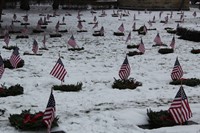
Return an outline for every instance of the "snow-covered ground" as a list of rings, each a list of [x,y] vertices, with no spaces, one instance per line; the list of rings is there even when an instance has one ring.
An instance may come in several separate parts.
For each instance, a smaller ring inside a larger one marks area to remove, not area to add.
[[[22,55],[26,51],[31,52],[33,39],[37,40],[41,48],[42,46],[43,33],[39,34],[31,34],[32,28],[35,28],[40,17],[38,13],[51,14],[54,12],[49,8],[40,8],[33,8],[27,12],[29,16],[29,39],[15,39],[16,35],[11,35],[11,41],[9,45],[17,45],[20,49],[20,57],[25,60],[25,64],[23,68],[15,69],[14,70],[6,69],[0,83],[9,86],[19,84],[24,87],[24,94],[20,96],[0,98],[0,109],[6,109],[5,115],[0,117],[0,133],[14,133],[21,132],[10,126],[8,119],[9,114],[20,113],[22,110],[29,109],[33,112],[44,111],[48,100],[52,85],[60,85],[60,81],[49,74],[56,62],[59,54],[63,57],[62,60],[68,73],[65,79],[65,84],[75,84],[78,82],[83,82],[83,89],[79,92],[66,92],[54,91],[54,95],[56,102],[56,113],[59,118],[59,126],[68,133],[190,133],[200,133],[200,126],[198,125],[168,127],[151,130],[141,129],[137,125],[148,124],[147,109],[151,108],[153,111],[166,110],[168,109],[180,86],[168,85],[171,80],[170,74],[177,56],[184,72],[184,78],[200,78],[199,54],[195,55],[190,53],[191,47],[198,48],[200,43],[181,40],[176,35],[175,53],[164,55],[158,53],[158,47],[152,47],[155,36],[159,32],[162,40],[165,44],[169,45],[173,36],[164,30],[165,27],[169,27],[176,28],[177,24],[175,21],[180,19],[180,15],[174,10],[172,19],[166,24],[160,23],[160,20],[164,20],[165,16],[171,12],[165,10],[159,19],[159,12],[148,12],[140,11],[140,15],[137,11],[130,11],[130,17],[123,17],[124,21],[111,17],[113,10],[105,10],[107,17],[97,17],[101,14],[101,10],[97,10],[97,14],[92,15],[89,11],[81,11],[81,19],[87,20],[82,26],[89,31],[85,33],[77,33],[77,11],[73,10],[68,11],[73,16],[65,16],[65,21],[67,25],[59,27],[62,29],[68,29],[69,33],[63,33],[61,38],[51,38],[47,35],[55,31],[55,25],[59,19],[60,23],[67,10],[60,10],[57,12],[60,16],[49,19],[53,22],[48,25],[46,30],[48,51],[39,51],[43,56],[32,56]],[[128,58],[131,68],[131,74],[130,76],[143,83],[143,85],[134,90],[124,90],[112,89],[113,77],[119,79],[118,72],[123,62],[127,52],[131,51],[126,48],[125,40],[132,28],[133,22],[136,22],[136,29],[145,24],[149,28],[156,28],[158,30],[150,31],[144,36],[140,35],[136,32],[132,32],[132,39],[127,44],[139,44],[141,36],[142,37],[146,50],[145,54],[131,57]],[[192,87],[184,86],[193,114],[193,116],[190,120],[200,123],[200,114],[199,110],[200,106],[200,92],[199,87]],[[184,15],[185,22],[179,25],[189,24],[197,28],[200,24],[200,10],[192,8],[190,11],[184,11]],[[27,13],[16,9],[14,10],[2,10],[6,15],[2,16],[2,27],[9,26],[14,13],[16,13],[18,20],[23,21],[22,16]],[[95,15],[99,23],[98,29],[104,25],[105,33],[105,37],[93,37],[92,34],[94,30],[88,23],[93,21]],[[85,51],[68,51],[67,41],[73,33],[79,47],[85,47]],[[116,31],[123,21],[125,28],[125,37],[115,37],[112,33]],[[1,54],[3,58],[10,58],[12,51],[1,48]],[[153,19],[154,15],[157,21],[150,27],[147,22]],[[21,28],[20,23],[15,23],[16,28]],[[196,18],[191,14],[196,10],[197,14]],[[1,47],[5,45],[4,41],[0,40]],[[134,13],[137,20],[133,20]]]

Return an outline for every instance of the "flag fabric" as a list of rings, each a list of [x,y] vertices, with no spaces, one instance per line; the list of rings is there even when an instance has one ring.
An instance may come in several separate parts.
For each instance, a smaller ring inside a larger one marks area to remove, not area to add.
[[[42,40],[44,48],[46,48],[46,35],[44,34],[43,40]]]
[[[165,24],[168,23],[168,16],[166,16],[165,19]]]
[[[68,41],[68,44],[74,48],[75,48],[77,44],[73,35],[72,35]]]
[[[1,79],[5,70],[3,60],[0,54],[0,79]]]
[[[148,23],[151,28],[152,24],[152,23],[149,19]]]
[[[136,22],[134,22],[132,28],[134,30],[136,30]]]
[[[130,31],[128,35],[125,43],[127,43],[130,39],[131,41],[131,33]]]
[[[124,32],[124,27],[123,23],[119,26],[118,30],[122,32]]]
[[[143,31],[146,35],[147,32],[147,28],[144,24],[143,29]]]
[[[134,14],[133,20],[136,20],[136,14]]]
[[[4,43],[5,41],[7,48],[10,40],[10,38],[9,33],[6,33],[4,37]]]
[[[21,30],[23,31],[21,31],[23,35],[26,35],[28,31],[27,26],[26,24],[25,27]]]
[[[183,71],[181,66],[178,60],[178,57],[177,57],[172,71],[171,74],[171,76],[172,80],[176,80],[180,79],[183,75]]]
[[[19,48],[17,47],[16,47],[13,52],[10,58],[10,62],[13,67],[16,68],[17,68],[18,63],[21,61],[20,55],[19,54],[19,50],[18,52]]]
[[[194,17],[198,16],[197,15],[196,11],[194,11],[193,14]]]
[[[175,37],[173,37],[170,45],[172,48],[173,50],[175,47]]]
[[[48,13],[47,15],[47,20],[51,19],[50,18],[50,15]]]
[[[38,44],[36,40],[34,39],[33,43],[32,48],[33,53],[36,54],[38,50]]]
[[[160,44],[161,46],[162,42],[159,34],[158,32],[155,38],[154,37],[154,41],[156,44]]]
[[[155,15],[153,18],[153,22],[155,22]]]
[[[93,29],[97,27],[98,27],[98,20],[93,27]]]
[[[38,21],[36,28],[37,30],[41,30],[41,26]]]
[[[23,19],[26,23],[28,20],[28,15],[25,15],[23,18]]]
[[[66,69],[65,69],[63,64],[60,58],[59,58],[57,62],[51,71],[50,74],[57,78],[63,82],[64,82],[64,78],[67,73]]]
[[[17,18],[17,16],[14,12],[13,19],[16,20]]]
[[[99,32],[100,32],[101,35],[104,35],[104,27],[102,26]]]
[[[14,22],[12,21],[10,26],[9,29],[11,31],[15,30],[14,29]]]
[[[175,97],[175,98],[172,103],[169,109],[169,111],[173,118],[177,124],[181,124],[185,122],[190,118],[192,117],[192,112],[190,108],[188,100],[184,90],[182,86],[181,86]]]
[[[139,45],[138,50],[144,54],[145,52],[145,48],[142,38],[141,39],[141,43]]]
[[[60,25],[59,21],[58,21],[55,27],[56,31],[57,33],[59,29],[59,23]]]
[[[131,70],[127,57],[127,55],[119,71],[119,77],[123,80],[129,79],[128,78],[130,74],[130,70]]]
[[[65,17],[63,16],[62,21],[64,24],[65,18]]]
[[[77,27],[81,30],[83,27],[82,23],[80,22],[82,21],[79,21]]]
[[[78,19],[80,20],[81,18],[80,13],[78,13],[77,18]]]
[[[96,22],[97,20],[96,16],[95,15],[93,21]]]
[[[50,133],[51,126],[53,121],[54,121],[56,109],[55,105],[56,103],[55,104],[55,100],[52,90],[48,101],[47,106],[44,112],[43,118],[43,122],[47,125],[47,129],[48,131],[46,132]]]

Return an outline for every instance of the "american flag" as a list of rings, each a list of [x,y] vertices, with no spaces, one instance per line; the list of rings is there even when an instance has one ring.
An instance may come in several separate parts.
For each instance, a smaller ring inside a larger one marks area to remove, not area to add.
[[[36,28],[38,30],[42,29],[41,28],[41,26],[38,21]]]
[[[5,41],[7,48],[10,40],[9,34],[7,32],[4,37],[4,43]]]
[[[21,31],[23,35],[26,35],[28,31],[27,26],[26,24],[25,27],[21,30],[23,31]]]
[[[168,23],[168,16],[166,16],[165,19],[165,24]]]
[[[173,37],[170,45],[172,48],[173,50],[175,47],[175,37]]]
[[[44,112],[43,119],[43,121],[47,126],[48,131],[46,132],[50,133],[51,126],[53,121],[54,121],[56,109],[55,104],[56,104],[55,101],[54,96],[52,90],[51,92],[48,103],[47,102],[47,106]]]
[[[98,27],[98,20],[93,27],[93,29],[97,27]]]
[[[130,71],[131,69],[128,61],[127,56],[126,56],[124,61],[119,71],[119,77],[123,80],[129,79],[128,78],[130,74]]]
[[[153,22],[155,22],[155,15],[153,18]]]
[[[59,21],[58,21],[55,27],[56,31],[57,33],[59,29],[59,23],[60,25]]]
[[[23,19],[26,23],[28,20],[28,15],[25,15]]]
[[[80,13],[78,13],[77,18],[78,19],[80,20],[81,18]]]
[[[63,16],[62,21],[64,24],[65,18],[65,17]]]
[[[139,45],[138,50],[144,54],[145,52],[145,48],[142,38],[141,39],[141,43]]]
[[[68,44],[74,48],[75,48],[77,44],[73,35],[72,35],[68,41]]]
[[[14,22],[12,21],[10,26],[9,29],[11,31],[15,30],[14,29]]]
[[[154,42],[157,44],[162,44],[162,42],[159,34],[158,32],[155,38],[154,37]]]
[[[193,14],[194,17],[198,16],[197,15],[196,11],[194,11]]]
[[[136,31],[136,22],[134,22],[132,27],[134,31],[135,29]]]
[[[143,31],[146,35],[147,32],[147,28],[144,24],[143,29]]]
[[[148,23],[151,28],[152,24],[152,23],[149,19]]]
[[[15,13],[13,16],[14,21],[15,20],[17,19],[17,15]]]
[[[124,32],[124,27],[123,23],[119,26],[118,30],[122,32]]]
[[[63,82],[64,82],[64,78],[67,73],[66,69],[65,69],[63,64],[60,58],[59,58],[57,62],[51,71],[50,74],[57,78]]]
[[[44,48],[46,48],[46,35],[44,34],[43,40],[42,40]]]
[[[5,70],[4,67],[3,59],[2,58],[0,54],[0,79],[1,79]]]
[[[134,14],[133,20],[136,20],[136,14]]]
[[[173,16],[173,11],[171,11],[170,16],[171,20]]]
[[[131,41],[131,33],[130,31],[128,35],[125,43],[127,43],[130,39]]]
[[[161,18],[163,11],[160,11],[159,16],[159,18]]]
[[[48,13],[47,15],[47,20],[51,19],[50,18],[50,15]]]
[[[93,21],[96,22],[97,20],[96,16],[95,15]]]
[[[100,34],[103,35],[104,35],[104,27],[102,26],[100,30]]]
[[[34,39],[33,43],[32,48],[33,53],[36,54],[38,50],[38,44],[36,40]]]
[[[172,103],[169,109],[169,111],[171,114],[176,123],[181,124],[185,122],[190,118],[192,117],[192,113],[190,108],[188,100],[184,90],[182,86],[181,86],[175,97],[175,98]]]
[[[178,57],[177,57],[172,71],[171,74],[171,76],[172,80],[176,80],[180,79],[183,75],[183,71],[181,66],[178,60]]]
[[[13,52],[10,58],[10,62],[13,67],[16,68],[17,68],[18,63],[21,61],[20,55],[19,54],[19,50],[18,52],[19,48],[17,47],[16,47]]]
[[[79,21],[77,27],[81,30],[83,27],[82,23],[80,22],[82,21]]]

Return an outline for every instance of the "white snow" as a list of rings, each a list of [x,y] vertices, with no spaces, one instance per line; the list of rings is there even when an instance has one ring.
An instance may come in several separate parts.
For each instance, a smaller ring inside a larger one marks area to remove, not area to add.
[[[87,21],[82,26],[89,31],[86,33],[77,33],[77,11],[73,10],[66,11],[72,14],[72,16],[65,16],[66,26],[61,26],[60,29],[68,29],[69,33],[63,33],[61,38],[50,38],[47,36],[47,43],[48,51],[39,51],[43,56],[32,56],[22,55],[26,51],[31,52],[32,45],[34,37],[38,41],[40,48],[42,45],[43,33],[39,34],[34,34],[30,31],[35,28],[40,17],[38,13],[53,13],[50,6],[46,8],[36,7],[28,11],[30,27],[29,25],[29,39],[15,39],[16,35],[11,35],[11,41],[9,45],[17,45],[20,49],[20,57],[25,60],[25,64],[23,68],[15,69],[14,70],[6,69],[4,74],[0,82],[2,85],[5,81],[6,86],[21,84],[24,88],[24,93],[23,95],[0,98],[0,109],[6,109],[5,115],[0,117],[0,133],[14,133],[21,132],[10,126],[8,119],[9,114],[21,113],[22,110],[29,109],[33,112],[44,111],[48,100],[52,85],[60,85],[60,81],[49,74],[58,59],[58,54],[61,53],[63,63],[68,73],[67,77],[65,77],[65,84],[75,84],[78,82],[83,82],[83,89],[79,92],[66,92],[54,91],[54,95],[56,102],[56,114],[59,118],[59,124],[60,128],[69,133],[190,133],[200,133],[200,125],[166,127],[152,130],[142,129],[136,126],[142,124],[148,124],[147,109],[151,108],[153,111],[166,110],[168,109],[180,86],[168,85],[171,80],[170,74],[177,56],[184,72],[184,78],[200,78],[199,55],[190,54],[191,47],[198,48],[200,43],[181,40],[176,35],[175,53],[164,55],[158,53],[158,47],[152,47],[155,36],[159,31],[161,39],[165,44],[169,45],[173,36],[172,34],[168,34],[164,29],[166,27],[176,28],[175,20],[179,20],[180,16],[175,10],[173,13],[173,18],[169,20],[168,24],[159,23],[171,11],[164,11],[160,20],[159,17],[159,12],[155,11],[146,14],[142,10],[139,15],[137,11],[129,11],[131,16],[122,18],[126,21],[118,21],[119,18],[110,17],[114,10],[105,10],[108,16],[104,17],[98,17],[101,13],[100,9],[92,16],[89,10],[81,11],[81,18]],[[132,40],[127,44],[138,44],[142,36],[146,50],[145,54],[132,57],[128,57],[131,68],[131,76],[144,84],[134,90],[124,90],[112,89],[113,77],[119,79],[118,72],[120,67],[128,51],[126,47],[125,41],[128,34],[132,29],[134,13],[136,16],[136,27],[138,28],[145,24],[148,28],[158,28],[157,31],[150,31],[144,36],[140,35],[136,32],[132,32]],[[199,87],[192,87],[184,86],[193,114],[193,116],[190,120],[200,123],[200,114],[199,110],[200,92]],[[195,28],[199,24],[200,10],[192,8],[190,11],[184,11],[185,16],[185,20],[184,24],[189,24]],[[23,21],[22,17],[26,12],[16,9],[11,10],[2,10],[6,14],[2,18],[3,22],[1,27],[10,26],[13,14],[16,13],[18,20]],[[104,25],[105,33],[105,37],[93,37],[92,34],[94,30],[88,23],[93,21],[94,15],[96,15],[99,23],[99,28]],[[67,41],[73,33],[79,46],[83,46],[85,50],[80,52],[74,51],[68,51]],[[58,10],[59,16],[49,19],[53,22],[47,26],[46,35],[55,31],[55,25],[59,19],[61,23],[62,18],[66,12],[65,10]],[[122,22],[125,28],[125,37],[117,37],[112,34],[114,33]],[[3,58],[9,58],[12,51],[1,48],[1,54]],[[153,19],[154,14],[156,17],[156,23],[149,27],[148,21]],[[197,18],[192,17],[193,10],[197,10]],[[16,28],[21,28],[20,23],[15,23]],[[6,45],[1,38],[0,43],[1,46]]]

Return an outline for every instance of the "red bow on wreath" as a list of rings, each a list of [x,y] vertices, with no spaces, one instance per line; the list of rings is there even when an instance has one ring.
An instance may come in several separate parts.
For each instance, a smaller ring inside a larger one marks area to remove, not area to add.
[[[39,117],[43,116],[43,112],[41,112],[37,113],[33,118],[32,116],[32,119],[30,114],[25,114],[23,122],[24,124],[30,122],[28,123],[32,123],[36,121]]]

